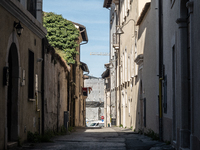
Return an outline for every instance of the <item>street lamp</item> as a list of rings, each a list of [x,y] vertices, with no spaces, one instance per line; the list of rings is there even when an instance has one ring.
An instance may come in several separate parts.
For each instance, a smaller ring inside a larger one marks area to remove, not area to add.
[[[20,36],[22,33],[24,28],[21,26],[20,21],[18,23],[14,21],[14,28],[15,28],[18,35]]]
[[[118,28],[116,32],[116,34],[120,35],[124,33],[121,26],[118,26]]]

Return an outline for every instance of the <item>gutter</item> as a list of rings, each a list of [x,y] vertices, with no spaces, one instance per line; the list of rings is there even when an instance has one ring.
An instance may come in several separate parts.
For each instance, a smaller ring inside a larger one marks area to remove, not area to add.
[[[119,125],[121,125],[121,79],[120,81],[121,77],[121,72],[120,61],[121,63],[120,57],[121,59],[120,54],[120,46],[121,48],[120,43],[121,39],[121,35],[119,35],[119,58],[118,56],[119,62],[118,61],[119,65]],[[118,18],[118,22],[120,25],[120,4],[119,2],[118,9],[118,15],[117,13]]]
[[[41,119],[42,123],[42,134],[44,134],[44,72],[45,58],[45,43],[44,45],[45,41],[45,38],[43,38],[42,41],[42,59],[43,57],[42,66],[42,77],[41,81],[42,79],[41,84],[41,93],[42,107],[42,113],[41,111],[42,115],[42,121]]]
[[[159,3],[159,11],[158,15],[159,19],[159,133],[160,141],[163,141],[163,119],[162,102],[162,88],[163,72],[163,7],[162,9],[163,5],[163,1],[161,0],[159,0],[158,5]]]
[[[88,39],[84,42],[86,43],[80,43],[80,45],[83,45],[88,43]],[[79,32],[81,33],[86,32],[86,31],[85,27],[82,31]]]
[[[88,41],[84,42],[86,43],[80,43],[80,45],[83,45],[88,43]]]

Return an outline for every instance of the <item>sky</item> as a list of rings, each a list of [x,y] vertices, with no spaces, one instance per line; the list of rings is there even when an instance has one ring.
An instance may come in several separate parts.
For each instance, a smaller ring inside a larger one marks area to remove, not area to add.
[[[81,49],[80,56],[81,61],[87,64],[90,72],[89,75],[91,75],[97,77],[101,77],[101,74],[105,71],[104,64],[108,63],[109,61],[109,56],[107,56],[89,55],[92,53],[109,53],[109,10],[103,8],[103,4],[104,0],[43,0],[43,11],[48,12],[53,12],[60,15],[61,14],[64,18],[73,22],[75,22],[85,26],[87,31],[88,39],[89,40],[87,44],[81,45]]]

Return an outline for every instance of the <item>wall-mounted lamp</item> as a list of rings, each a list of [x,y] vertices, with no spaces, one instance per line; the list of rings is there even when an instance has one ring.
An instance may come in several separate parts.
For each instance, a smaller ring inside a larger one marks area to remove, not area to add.
[[[121,26],[118,26],[118,28],[116,32],[116,34],[123,34],[124,33]]]
[[[43,58],[39,58],[38,57],[37,62],[42,62],[43,60]]]
[[[116,33],[119,34],[123,34],[124,33],[122,29],[123,27],[127,25],[130,21],[133,21],[134,23],[134,31],[135,29],[135,22],[137,22],[133,19],[131,19],[127,21],[128,22],[122,25],[123,26],[117,25],[117,27],[116,25],[117,29]]]
[[[111,61],[109,67],[111,70],[114,66],[112,62]]]
[[[15,28],[18,35],[20,36],[22,33],[24,28],[21,26],[20,21],[18,23],[14,21],[14,28]]]

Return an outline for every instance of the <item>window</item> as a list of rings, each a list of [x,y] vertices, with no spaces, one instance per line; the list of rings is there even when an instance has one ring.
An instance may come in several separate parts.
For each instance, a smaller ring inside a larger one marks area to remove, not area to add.
[[[127,49],[125,47],[125,53],[124,57],[125,65],[124,63],[125,67],[124,65],[125,68],[124,73],[125,77],[124,78],[125,82],[127,82],[127,73],[128,75],[127,66],[127,60],[128,62],[127,58],[128,60],[127,53]]]
[[[132,45],[131,58],[131,77],[134,77],[134,72],[135,74],[134,67],[134,62],[135,64],[134,59],[134,45]]]
[[[27,9],[36,19],[36,0],[27,0]]]
[[[128,58],[128,62],[127,66],[128,64],[127,68],[128,66],[127,72],[128,70],[128,81],[130,81],[131,75],[131,65],[130,61],[131,63],[130,56],[129,54]]]
[[[164,109],[164,113],[167,113],[167,75],[165,75],[164,80],[164,85],[163,83],[164,89],[164,106],[163,104]]]
[[[144,98],[144,127],[146,127],[146,98]]]
[[[28,62],[29,60],[28,65],[28,96],[30,99],[34,99],[34,53],[33,52],[29,50],[29,58]]]
[[[130,9],[131,0],[128,0],[128,12]]]
[[[129,101],[129,118],[130,116],[130,106],[131,108],[130,103],[130,98]]]

